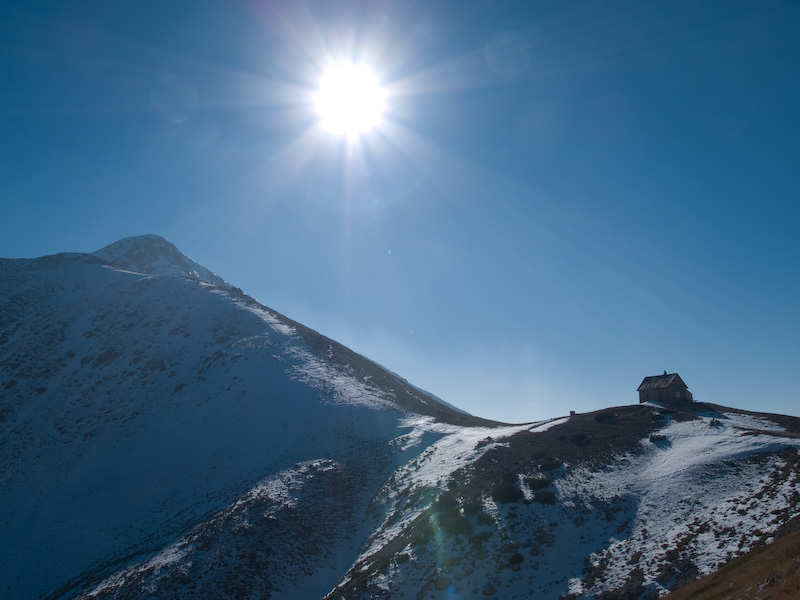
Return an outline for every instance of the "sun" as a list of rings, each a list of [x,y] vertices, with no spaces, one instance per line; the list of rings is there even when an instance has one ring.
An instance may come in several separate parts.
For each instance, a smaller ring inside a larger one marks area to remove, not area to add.
[[[371,130],[381,122],[386,103],[386,94],[374,73],[366,65],[341,64],[327,70],[322,77],[316,97],[316,107],[320,117],[320,123],[323,128],[332,133],[353,138]]]

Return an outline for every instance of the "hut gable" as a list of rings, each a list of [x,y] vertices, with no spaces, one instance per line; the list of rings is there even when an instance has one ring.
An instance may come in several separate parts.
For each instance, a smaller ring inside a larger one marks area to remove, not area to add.
[[[693,397],[687,386],[677,373],[668,374],[665,370],[664,375],[646,376],[638,388],[640,403],[651,401],[661,402],[680,401],[692,401]]]

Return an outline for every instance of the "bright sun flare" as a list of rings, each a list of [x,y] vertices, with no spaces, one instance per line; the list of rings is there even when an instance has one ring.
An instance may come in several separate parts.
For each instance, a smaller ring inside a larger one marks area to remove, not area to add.
[[[321,125],[330,132],[349,137],[355,137],[368,131],[380,123],[385,106],[385,94],[373,72],[363,65],[344,64],[332,68],[326,71],[321,81],[319,90],[316,96],[316,106],[321,119]]]

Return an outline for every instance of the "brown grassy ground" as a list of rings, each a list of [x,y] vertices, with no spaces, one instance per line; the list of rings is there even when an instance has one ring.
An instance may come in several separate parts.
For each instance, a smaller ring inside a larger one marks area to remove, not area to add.
[[[800,600],[800,528],[793,531],[769,545],[763,546],[729,563],[714,573],[693,582],[669,594],[665,598],[670,600]]]

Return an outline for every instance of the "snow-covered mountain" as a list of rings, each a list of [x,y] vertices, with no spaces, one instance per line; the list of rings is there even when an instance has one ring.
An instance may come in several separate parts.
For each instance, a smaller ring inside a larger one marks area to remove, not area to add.
[[[263,306],[183,254],[163,238],[151,235],[125,239],[91,254],[63,254],[35,259],[0,259],[0,591],[3,598],[451,598],[455,597],[624,598],[656,597],[773,537],[796,513],[800,496],[800,420],[694,403],[677,406],[636,405],[527,425],[503,425],[464,414],[339,344]]]
[[[226,282],[206,268],[184,255],[172,244],[163,238],[154,234],[147,234],[141,236],[131,237],[120,240],[92,253],[92,255],[101,259],[116,268],[146,274],[175,275],[224,287]]]

